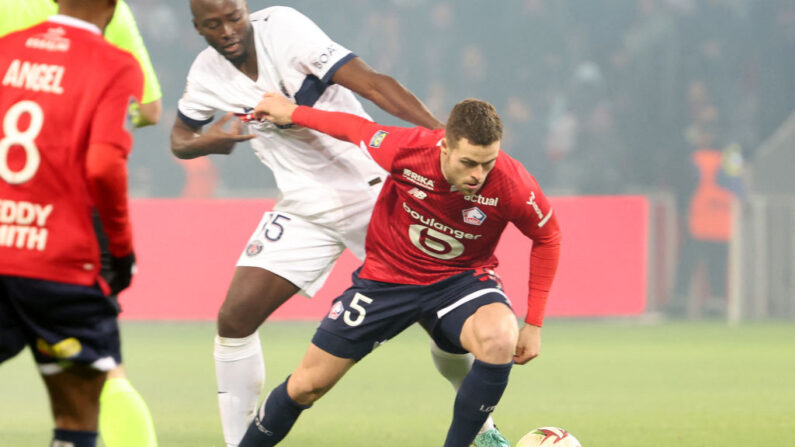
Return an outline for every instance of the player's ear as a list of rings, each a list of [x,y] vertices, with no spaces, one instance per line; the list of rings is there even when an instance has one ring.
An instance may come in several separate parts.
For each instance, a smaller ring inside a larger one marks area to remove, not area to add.
[[[440,147],[441,149],[442,154],[447,155],[449,151],[448,141],[446,136],[442,138]]]

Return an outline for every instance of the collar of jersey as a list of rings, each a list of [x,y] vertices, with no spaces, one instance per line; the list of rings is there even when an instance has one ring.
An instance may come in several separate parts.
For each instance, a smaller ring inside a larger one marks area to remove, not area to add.
[[[99,27],[94,24],[88,22],[74,17],[60,14],[52,16],[47,21],[84,29],[97,34],[101,35],[102,33]]]

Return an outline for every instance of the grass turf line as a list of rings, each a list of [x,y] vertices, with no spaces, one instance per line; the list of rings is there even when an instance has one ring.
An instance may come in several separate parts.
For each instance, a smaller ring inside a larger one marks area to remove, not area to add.
[[[494,416],[502,432],[513,442],[535,426],[560,425],[575,434],[585,447],[662,446],[795,446],[795,326],[791,323],[754,323],[731,328],[720,323],[666,323],[658,325],[549,320],[543,332],[542,356],[526,365],[515,367],[507,390]],[[449,423],[454,391],[435,371],[429,357],[427,336],[413,327],[363,360],[327,395],[301,417],[283,446],[441,446]],[[154,418],[161,447],[223,446],[218,418],[212,355],[213,323],[127,322],[122,325],[125,363],[131,381],[146,399]],[[47,445],[52,424],[43,387],[28,350],[0,367],[0,446]],[[317,323],[268,323],[260,330],[267,366],[266,392],[281,382],[300,361]]]

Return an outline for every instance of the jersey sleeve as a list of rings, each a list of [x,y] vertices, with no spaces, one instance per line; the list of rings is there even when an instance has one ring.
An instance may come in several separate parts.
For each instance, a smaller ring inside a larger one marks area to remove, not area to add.
[[[131,53],[139,63],[144,76],[144,89],[141,102],[145,104],[158,100],[163,96],[160,85],[149,56],[133,15],[129,7],[124,1],[120,1],[117,5],[113,18],[105,30],[105,37],[112,44]]]
[[[334,41],[311,20],[293,8],[287,7],[275,7],[272,14],[273,26],[277,27],[276,35],[284,36],[285,40],[280,40],[276,47],[279,59],[288,63],[300,72],[314,76],[326,84],[331,84],[331,79],[338,69],[348,61],[356,56],[349,50]]]
[[[556,272],[559,261],[560,253],[561,232],[554,211],[545,195],[533,177],[517,162],[512,162],[513,178],[518,184],[512,188],[516,193],[512,195],[511,204],[512,215],[510,219],[519,230],[533,242],[530,257],[530,264],[527,313],[524,322],[537,326],[542,326],[548,297]]]
[[[298,125],[316,130],[338,139],[356,144],[384,169],[390,171],[395,155],[403,148],[413,147],[428,141],[428,137],[433,135],[433,131],[419,127],[410,128],[386,126],[373,122],[356,115],[340,112],[324,111],[305,106],[300,106],[293,112],[292,119],[293,123]]]
[[[132,249],[132,234],[127,205],[127,182],[126,159],[132,145],[132,139],[125,127],[128,105],[131,100],[140,101],[143,82],[143,75],[137,63],[130,57],[127,63],[123,63],[117,71],[111,75],[111,80],[100,97],[92,123],[86,162],[86,172],[89,179],[91,192],[109,241],[109,251],[115,256],[126,256]]]
[[[140,102],[143,82],[143,75],[137,64],[130,59],[130,63],[123,65],[114,75],[101,96],[93,118],[91,127],[90,144],[103,143],[117,146],[129,152],[132,146],[132,137],[125,127],[129,103],[134,100]]]
[[[208,104],[212,102],[213,93],[198,79],[204,68],[203,57],[205,53],[201,53],[192,66],[189,72],[184,92],[177,105],[177,116],[189,125],[196,128],[204,126],[212,121],[217,110]]]
[[[29,27],[46,20],[52,15],[57,14],[57,4],[50,0],[27,0],[23,2],[4,1],[0,2],[0,37]]]

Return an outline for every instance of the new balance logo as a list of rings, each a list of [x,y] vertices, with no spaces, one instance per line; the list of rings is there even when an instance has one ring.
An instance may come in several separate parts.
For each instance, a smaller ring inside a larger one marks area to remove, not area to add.
[[[426,193],[415,187],[408,191],[409,195],[410,194],[419,200],[423,200],[427,197],[427,193]]]

